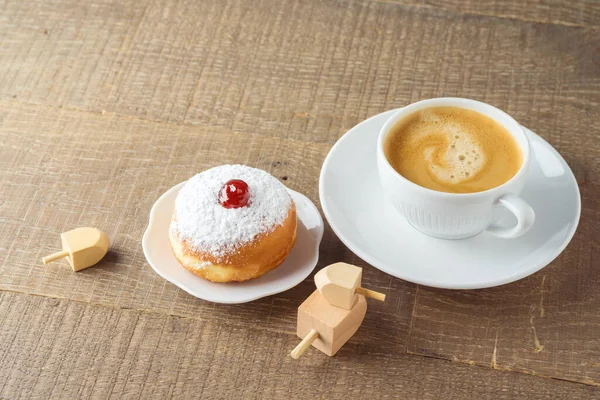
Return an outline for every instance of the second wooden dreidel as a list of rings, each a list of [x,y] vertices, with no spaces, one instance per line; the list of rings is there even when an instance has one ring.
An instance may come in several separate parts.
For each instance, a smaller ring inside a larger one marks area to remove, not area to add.
[[[292,358],[296,359],[300,357],[308,347],[313,346],[330,356],[334,355],[352,336],[359,328],[365,316],[367,308],[365,297],[357,294],[352,308],[348,310],[331,305],[317,290],[310,295],[298,308],[297,335],[303,339],[291,353]]]
[[[362,268],[342,262],[338,262],[322,269],[315,275],[314,279],[318,290],[325,299],[331,304],[348,310],[351,309],[355,301],[356,294],[360,294],[381,301],[385,301],[385,294],[367,289],[361,287],[362,273]]]
[[[41,259],[46,264],[56,260],[66,257],[74,272],[94,265],[100,261],[108,251],[109,245],[109,240],[105,233],[95,228],[87,227],[81,227],[61,234],[62,250]]]

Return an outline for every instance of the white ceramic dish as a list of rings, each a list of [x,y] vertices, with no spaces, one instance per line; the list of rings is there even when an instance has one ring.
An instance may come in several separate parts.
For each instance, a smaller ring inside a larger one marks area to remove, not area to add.
[[[375,267],[393,276],[427,286],[456,289],[471,289],[491,287],[515,281],[534,273],[547,265],[561,253],[574,235],[580,216],[581,204],[579,190],[572,171],[563,159],[547,142],[531,131],[525,128],[531,144],[532,158],[522,196],[535,210],[536,220],[530,231],[517,239],[500,239],[487,232],[463,240],[447,240],[430,237],[414,229],[393,207],[383,195],[378,176],[376,160],[376,150],[379,131],[385,122],[396,110],[391,110],[364,121],[350,130],[333,146],[325,160],[320,175],[320,201],[326,218],[337,235],[356,255]],[[514,217],[504,210],[497,209],[498,222],[507,226],[514,224]]]
[[[149,224],[144,234],[142,244],[144,253],[149,264],[160,276],[194,296],[211,302],[232,304],[248,302],[288,290],[305,280],[317,264],[319,253],[319,245],[323,235],[323,221],[317,208],[307,197],[290,189],[288,191],[295,202],[298,220],[297,238],[295,245],[286,259],[280,266],[257,279],[244,282],[226,283],[214,283],[203,279],[189,272],[180,265],[173,253],[169,243],[168,230],[177,193],[185,182],[183,182],[170,189],[159,198],[151,209]]]

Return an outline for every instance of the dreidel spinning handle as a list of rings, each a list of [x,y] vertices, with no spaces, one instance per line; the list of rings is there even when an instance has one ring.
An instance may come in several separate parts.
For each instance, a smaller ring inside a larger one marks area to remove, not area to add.
[[[66,257],[70,254],[67,250],[63,250],[58,252],[57,252],[42,258],[42,260],[44,264],[48,264],[53,261]]]
[[[310,347],[313,341],[320,337],[316,329],[312,329],[296,347],[292,350],[291,354],[292,358],[297,359]]]
[[[362,288],[363,287],[358,287],[355,289],[355,293],[364,295],[364,296],[368,298],[372,298],[379,301],[385,301],[386,297],[386,295],[382,293],[368,289]]]

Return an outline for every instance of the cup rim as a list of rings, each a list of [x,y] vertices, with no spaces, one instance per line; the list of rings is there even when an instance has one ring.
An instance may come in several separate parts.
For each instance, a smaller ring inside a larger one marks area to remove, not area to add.
[[[499,192],[508,185],[521,178],[525,173],[526,168],[530,161],[531,145],[527,135],[520,124],[508,114],[500,109],[486,103],[472,99],[453,97],[441,97],[435,98],[425,99],[412,103],[396,110],[386,121],[380,130],[378,138],[377,151],[380,159],[394,174],[397,178],[414,187],[424,191],[444,197],[477,197],[488,196],[495,192]],[[514,176],[503,184],[484,191],[467,193],[457,193],[438,191],[421,186],[407,179],[394,169],[385,155],[383,148],[383,141],[390,129],[403,117],[413,112],[424,108],[440,106],[449,106],[474,110],[474,109],[461,106],[467,104],[474,104],[485,109],[493,111],[490,113],[476,109],[475,111],[485,115],[493,119],[500,124],[514,136],[516,132],[522,136],[524,145],[518,143],[523,155],[523,161],[520,168]],[[509,121],[510,126],[497,120],[491,113],[498,113],[504,117]],[[438,103],[448,103],[446,104],[436,104]]]

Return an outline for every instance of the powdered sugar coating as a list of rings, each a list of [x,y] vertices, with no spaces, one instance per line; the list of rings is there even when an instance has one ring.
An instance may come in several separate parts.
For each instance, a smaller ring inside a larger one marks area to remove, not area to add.
[[[283,223],[289,212],[292,200],[284,185],[266,171],[242,165],[223,165],[205,171],[196,175],[187,181],[177,196],[174,214],[170,228],[173,236],[186,243],[191,250],[211,253],[218,261],[224,259],[242,245],[249,243],[259,234],[269,232]],[[223,184],[232,179],[240,179],[248,183],[250,195],[249,205],[245,207],[227,209],[219,204],[218,194]]]

